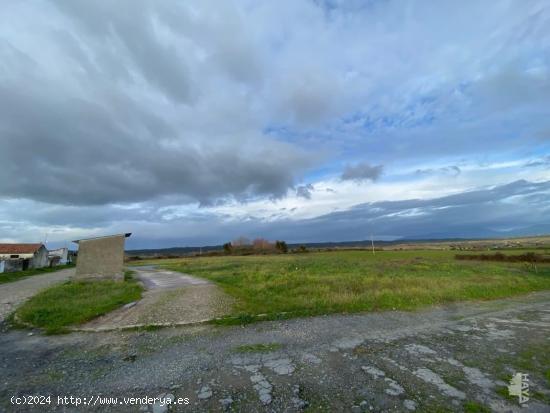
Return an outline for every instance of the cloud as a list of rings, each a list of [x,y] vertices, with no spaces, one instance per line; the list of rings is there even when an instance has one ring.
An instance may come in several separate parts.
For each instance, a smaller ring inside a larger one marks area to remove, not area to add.
[[[313,185],[309,184],[305,185],[299,186],[296,189],[296,195],[299,197],[307,199],[311,199],[311,192],[315,190],[314,189]]]
[[[461,171],[460,167],[459,167],[455,165],[451,165],[451,166],[436,168],[418,169],[414,172],[418,175],[427,175],[438,174],[456,176],[460,175],[462,171]]]
[[[371,165],[365,162],[362,162],[355,165],[350,165],[346,166],[341,176],[341,180],[351,180],[359,182],[368,180],[375,181],[380,177],[383,171],[383,165]]]
[[[366,239],[368,234],[393,235],[408,238],[433,238],[506,236],[547,233],[550,229],[550,181],[537,183],[517,181],[512,183],[491,188],[479,189],[434,199],[377,202],[359,205],[344,211],[335,212],[295,224],[293,228],[301,234],[309,234],[307,241],[324,238],[333,240]]]
[[[527,167],[546,167],[550,166],[550,156],[546,156],[541,158],[527,162],[524,166]]]
[[[550,232],[550,181],[536,183],[521,180],[503,185],[466,191],[452,195],[430,199],[406,199],[398,201],[384,201],[361,204],[342,210],[307,219],[296,219],[284,218],[272,220],[260,219],[251,216],[236,220],[224,215],[215,214],[207,210],[191,210],[185,214],[171,214],[171,207],[155,208],[154,204],[133,208],[107,206],[81,207],[50,207],[31,201],[18,205],[19,210],[15,211],[13,203],[0,206],[0,233],[3,240],[20,239],[31,242],[42,238],[46,232],[55,246],[75,238],[115,232],[129,231],[134,232],[128,248],[136,248],[185,245],[205,245],[220,244],[243,234],[252,237],[262,236],[272,239],[284,239],[290,242],[312,242],[358,240],[374,237],[429,238],[507,236],[544,234]]]
[[[4,197],[32,199],[56,204],[87,205],[144,201],[168,195],[178,195],[183,202],[211,203],[224,198],[246,199],[259,196],[281,197],[313,163],[314,154],[308,153],[293,143],[280,141],[262,133],[251,113],[253,105],[244,97],[237,97],[238,82],[223,80],[227,70],[242,79],[248,76],[224,60],[236,58],[232,52],[219,58],[217,68],[209,69],[211,63],[197,59],[192,50],[218,54],[223,50],[208,37],[213,29],[205,14],[193,22],[195,33],[174,31],[168,15],[175,12],[183,23],[192,18],[192,11],[175,3],[173,11],[148,1],[137,9],[132,2],[75,2],[48,3],[35,9],[27,5],[11,6],[23,16],[20,24],[28,30],[28,37],[16,35],[17,25],[4,19],[4,29],[9,34],[0,43],[0,60],[4,62],[0,79],[0,121],[2,136],[0,191]],[[225,92],[219,92],[216,82],[226,83]],[[41,19],[41,13],[48,15],[50,19]],[[237,46],[227,45],[230,50]]]
[[[39,2],[6,2],[0,16],[0,202],[11,207],[2,216],[1,237],[41,231],[49,225],[60,231],[98,231],[115,229],[114,219],[147,231],[151,240],[166,236],[166,221],[189,220],[189,226],[177,227],[201,240],[205,220],[215,219],[223,231],[246,215],[251,225],[268,216],[274,222],[289,216],[274,214],[275,205],[309,218],[372,199],[396,200],[402,188],[423,199],[433,196],[435,186],[453,181],[453,189],[507,183],[510,179],[549,180],[544,163],[550,133],[550,11],[545,1],[497,2],[490,8],[481,2],[322,1],[284,0],[275,2],[194,0],[184,2],[143,0],[137,8],[134,1],[47,0]],[[406,213],[421,222],[428,211],[419,207]],[[307,228],[308,237],[327,235],[329,230]],[[514,165],[518,167],[472,168],[466,164]],[[361,183],[378,179],[383,171],[385,181],[367,188]],[[26,209],[43,209],[44,216]],[[336,237],[341,229],[329,225]]]

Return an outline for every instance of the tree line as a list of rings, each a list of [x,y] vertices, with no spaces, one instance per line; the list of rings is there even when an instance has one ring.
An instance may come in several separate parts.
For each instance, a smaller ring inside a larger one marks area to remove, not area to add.
[[[232,241],[223,244],[223,249],[226,254],[243,253],[288,253],[288,247],[286,242],[281,240],[277,240],[273,242],[263,238],[255,238],[253,241],[245,237],[240,237]]]

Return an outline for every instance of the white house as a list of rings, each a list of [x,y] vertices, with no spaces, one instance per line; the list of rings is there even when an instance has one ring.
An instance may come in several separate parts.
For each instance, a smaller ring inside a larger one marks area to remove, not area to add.
[[[61,248],[50,250],[48,252],[48,257],[50,261],[50,265],[64,265],[68,263],[68,248],[64,247],[65,248]]]
[[[48,251],[44,245],[40,243],[35,243],[33,244],[0,244],[0,262],[4,263],[0,265],[1,272],[6,272],[19,271],[28,269],[45,267],[49,265]]]

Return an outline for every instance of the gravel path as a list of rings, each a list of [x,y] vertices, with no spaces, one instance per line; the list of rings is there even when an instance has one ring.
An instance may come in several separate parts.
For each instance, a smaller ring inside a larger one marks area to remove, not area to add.
[[[168,289],[186,286],[203,285],[214,285],[207,280],[189,275],[177,272],[159,269],[154,269],[156,268],[148,266],[146,267],[135,267],[131,268],[136,272],[138,280],[142,281],[147,289]]]
[[[78,330],[87,331],[102,331],[142,326],[184,325],[207,321],[228,314],[233,303],[233,299],[227,295],[218,287],[209,281],[189,275],[171,271],[156,269],[152,267],[133,267],[138,279],[142,282],[146,289],[141,300],[137,302],[114,311],[81,326]]]
[[[9,400],[14,395],[58,395],[119,397],[117,406],[58,406],[56,401],[41,407],[39,411],[96,412],[212,412],[221,411],[264,412],[348,412],[461,412],[484,406],[495,412],[550,412],[550,384],[544,376],[550,368],[548,349],[550,341],[550,291],[504,300],[458,304],[412,312],[389,312],[329,316],[259,323],[242,327],[219,327],[208,325],[167,328],[156,331],[136,331],[93,333],[74,333],[63,336],[29,336],[25,330],[0,333],[0,370],[0,411],[38,411],[24,408],[14,409]],[[508,397],[507,385],[513,373],[528,373],[530,397],[524,408],[518,406],[518,397]],[[169,407],[125,405],[121,397],[138,397],[189,398],[189,403]]]
[[[40,291],[55,284],[68,280],[75,272],[74,268],[62,270],[55,272],[32,276],[10,283],[0,284],[0,322],[4,320],[16,307],[26,300]]]

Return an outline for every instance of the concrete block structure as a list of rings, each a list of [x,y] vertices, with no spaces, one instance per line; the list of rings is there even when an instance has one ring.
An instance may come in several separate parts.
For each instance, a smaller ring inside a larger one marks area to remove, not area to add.
[[[123,264],[124,260],[124,250],[125,238],[129,237],[132,233],[126,233],[101,237],[77,240],[72,242],[79,244],[75,278],[78,279],[100,279],[123,280],[124,276]]]

